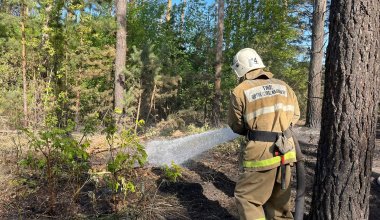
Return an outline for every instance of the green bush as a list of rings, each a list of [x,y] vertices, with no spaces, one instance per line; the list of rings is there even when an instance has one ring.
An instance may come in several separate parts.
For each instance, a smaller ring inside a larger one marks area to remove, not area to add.
[[[182,173],[182,169],[179,165],[175,164],[172,160],[171,165],[171,167],[165,164],[164,169],[164,175],[167,180],[171,182],[177,182],[177,178],[182,176],[181,171]]]
[[[135,174],[133,171],[135,167],[144,165],[147,159],[147,154],[144,147],[140,142],[139,138],[134,131],[134,129],[124,129],[118,132],[115,125],[111,124],[108,128],[105,129],[107,142],[108,142],[110,150],[110,159],[107,164],[107,170],[110,175],[107,175],[105,179],[110,187],[114,193],[113,199],[115,203],[117,201],[116,196],[121,191],[123,195],[123,201],[125,201],[128,192],[135,192],[135,186],[132,180],[135,178]],[[143,121],[141,121],[137,124],[143,124]],[[116,151],[116,155],[114,155],[114,151]]]
[[[89,155],[85,150],[90,144],[88,140],[84,138],[87,134],[85,133],[79,142],[70,135],[76,125],[73,122],[69,121],[68,126],[64,128],[52,127],[48,127],[37,132],[26,129],[23,130],[29,140],[29,151],[26,157],[20,161],[20,165],[26,166],[32,169],[42,180],[47,182],[47,187],[49,198],[49,207],[50,211],[54,211],[54,207],[56,202],[56,194],[57,190],[55,187],[58,180],[65,176],[72,180],[79,182],[82,174],[87,171],[89,167],[88,164]]]

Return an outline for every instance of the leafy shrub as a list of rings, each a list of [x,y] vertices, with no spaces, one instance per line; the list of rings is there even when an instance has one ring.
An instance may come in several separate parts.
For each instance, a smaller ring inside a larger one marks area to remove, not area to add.
[[[145,151],[144,147],[140,142],[139,138],[134,131],[134,129],[124,129],[118,132],[115,126],[111,124],[106,130],[105,128],[107,142],[108,142],[110,150],[110,159],[107,164],[107,170],[110,174],[105,179],[110,187],[114,193],[114,197],[113,199],[116,203],[116,195],[119,191],[123,193],[123,200],[124,202],[128,192],[135,192],[135,186],[132,180],[134,179],[135,175],[133,171],[135,167],[144,165],[147,159],[147,154]],[[145,122],[139,120],[138,124],[141,125]],[[116,151],[116,155],[113,155],[115,149]]]
[[[68,126],[64,128],[52,127],[48,127],[35,133],[27,129],[23,130],[29,139],[29,151],[26,157],[19,162],[22,165],[32,168],[40,178],[47,182],[47,188],[49,195],[49,207],[50,211],[54,211],[56,200],[56,183],[62,176],[67,176],[72,180],[79,180],[82,173],[88,170],[88,163],[89,155],[85,150],[90,144],[88,140],[84,138],[87,134],[85,133],[79,142],[69,134],[74,130],[75,124],[69,120]]]
[[[199,112],[192,109],[184,109],[186,110],[181,110],[175,113],[168,116],[168,120],[179,118],[183,120],[183,122],[187,125],[191,123],[195,124],[197,126],[201,126],[205,124],[204,116],[203,113]]]
[[[202,126],[201,127],[197,127],[195,124],[191,123],[188,127],[187,125],[187,131],[191,133],[201,133],[206,131],[210,129],[209,125],[210,124],[206,123]]]
[[[191,133],[199,133],[205,131],[209,129],[209,127],[208,123],[203,120],[204,116],[199,112],[190,109],[188,110],[182,110],[168,116],[166,120],[163,120],[156,125],[156,129],[160,130],[160,135],[162,135],[166,136],[171,135],[173,131],[179,130],[184,131],[188,131]],[[152,128],[150,131],[149,129],[149,134],[157,134],[157,132],[153,132]]]
[[[180,177],[182,176],[181,171],[182,173],[182,169],[179,165],[175,164],[172,160],[171,165],[171,167],[165,164],[164,169],[164,174],[165,178],[171,182],[176,182],[178,177]]]

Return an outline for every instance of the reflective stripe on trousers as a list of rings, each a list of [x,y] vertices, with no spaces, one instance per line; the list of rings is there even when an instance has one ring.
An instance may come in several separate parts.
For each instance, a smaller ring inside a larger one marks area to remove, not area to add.
[[[279,164],[281,161],[281,156],[275,156],[275,157],[263,160],[255,161],[243,161],[243,167],[248,168],[258,168],[275,165],[275,164]],[[293,159],[296,159],[296,153],[295,151],[291,151],[283,155],[285,161]]]

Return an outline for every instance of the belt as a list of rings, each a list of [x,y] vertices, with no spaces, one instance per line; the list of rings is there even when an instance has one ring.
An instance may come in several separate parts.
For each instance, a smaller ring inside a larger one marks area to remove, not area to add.
[[[281,132],[259,131],[261,130],[249,130],[247,134],[247,136],[249,140],[265,142],[276,142],[276,141],[280,135],[286,135],[284,136],[288,138],[292,137],[292,135],[290,129],[286,129],[285,131]]]

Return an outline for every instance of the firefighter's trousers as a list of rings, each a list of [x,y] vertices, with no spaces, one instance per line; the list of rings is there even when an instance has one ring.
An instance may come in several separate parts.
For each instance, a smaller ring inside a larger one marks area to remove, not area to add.
[[[274,169],[263,171],[246,171],[240,175],[235,190],[235,197],[240,217],[241,220],[251,220],[289,219],[293,219],[291,212],[291,208],[289,203],[291,191],[290,183],[291,173],[291,166],[286,164],[286,190],[281,190],[281,171],[280,167]]]

